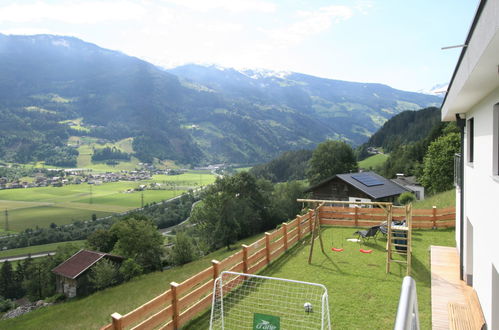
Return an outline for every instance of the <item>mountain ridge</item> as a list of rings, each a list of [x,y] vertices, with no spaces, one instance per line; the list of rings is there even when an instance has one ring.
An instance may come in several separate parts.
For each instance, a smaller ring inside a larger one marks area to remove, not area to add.
[[[0,34],[0,108],[8,115],[15,112],[21,121],[32,116],[34,110],[59,130],[55,139],[41,129],[36,129],[37,140],[21,137],[29,127],[5,127],[5,136],[0,138],[0,159],[13,161],[20,150],[35,150],[41,146],[67,148],[64,142],[69,135],[85,135],[112,140],[132,137],[135,155],[145,162],[154,158],[167,159],[186,164],[217,162],[253,163],[268,160],[284,151],[311,148],[326,139],[342,139],[354,145],[360,145],[389,118],[400,111],[409,109],[416,110],[442,101],[437,97],[395,90],[387,85],[346,82],[291,72],[274,73],[270,70],[253,69],[242,72],[228,68],[204,68],[192,65],[166,70],[140,59],[112,50],[105,49],[74,37],[47,35],[23,36],[9,36]],[[59,123],[79,117],[88,128],[86,132],[76,131]],[[25,153],[24,160],[45,160],[47,155]]]

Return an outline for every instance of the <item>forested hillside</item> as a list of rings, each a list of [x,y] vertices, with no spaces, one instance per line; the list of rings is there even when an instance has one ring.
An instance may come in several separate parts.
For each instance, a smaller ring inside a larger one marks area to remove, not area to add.
[[[458,132],[455,123],[440,122],[440,109],[432,107],[418,111],[407,111],[395,116],[385,123],[382,128],[371,137],[368,141],[357,149],[359,159],[366,158],[369,154],[366,150],[370,147],[374,147],[384,151],[389,157],[383,165],[375,170],[385,177],[392,178],[398,173],[402,173],[406,175],[415,175],[419,177],[423,177],[424,167],[424,161],[430,145],[439,138],[454,133]]]
[[[394,116],[389,120],[360,147],[360,158],[362,159],[368,156],[367,151],[367,147],[373,147],[382,148],[384,152],[389,153],[401,145],[422,140],[427,137],[429,133],[433,130],[435,126],[440,124],[440,108],[431,107],[416,111],[405,111]]]

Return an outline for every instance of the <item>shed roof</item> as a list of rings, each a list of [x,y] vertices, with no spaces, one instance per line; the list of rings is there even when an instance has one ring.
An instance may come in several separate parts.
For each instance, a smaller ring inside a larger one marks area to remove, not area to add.
[[[338,178],[350,185],[363,192],[372,198],[375,199],[399,195],[407,190],[391,181],[373,172],[362,172],[358,173],[354,173],[338,174],[327,179],[314,186],[310,187],[307,192],[315,190],[315,189],[328,183],[335,178]],[[363,179],[359,181],[359,174]]]
[[[103,258],[106,257],[114,259],[123,259],[122,257],[101,252],[86,250],[82,249],[65,261],[56,267],[52,271],[54,273],[68,278],[75,279],[84,272],[97,262]]]

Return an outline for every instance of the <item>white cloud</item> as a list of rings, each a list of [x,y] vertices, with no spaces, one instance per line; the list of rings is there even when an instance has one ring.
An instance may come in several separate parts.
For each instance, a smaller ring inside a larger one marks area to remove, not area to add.
[[[260,0],[164,0],[164,2],[169,3],[188,8],[194,10],[202,11],[206,11],[216,9],[220,9],[238,13],[242,12],[253,11],[268,13],[274,12],[276,9],[276,5],[272,3]]]
[[[78,2],[46,3],[38,1],[30,4],[21,4],[17,3],[6,6],[0,7],[0,23],[5,22],[17,23],[40,22],[48,20],[61,22],[69,24],[94,24],[99,22],[128,20],[140,18],[144,14],[145,10],[138,4],[128,1],[98,1]]]
[[[322,32],[330,28],[333,24],[346,20],[352,17],[354,13],[350,7],[344,6],[327,6],[314,11],[301,11],[297,12],[299,20],[286,27],[267,31],[272,40],[279,42],[283,46],[290,46],[299,43],[308,37]]]
[[[0,33],[8,35],[28,35],[47,34],[59,34],[50,29],[42,28],[11,28],[9,29],[4,29],[0,30]]]

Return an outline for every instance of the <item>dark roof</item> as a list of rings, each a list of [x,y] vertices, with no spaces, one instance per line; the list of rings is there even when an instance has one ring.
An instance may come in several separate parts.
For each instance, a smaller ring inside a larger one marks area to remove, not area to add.
[[[84,272],[101,259],[105,257],[117,260],[122,260],[122,257],[101,252],[86,250],[82,249],[65,261],[53,269],[52,272],[59,275],[69,278],[74,279]]]
[[[420,185],[415,176],[411,176],[407,177],[403,176],[405,177],[398,177],[395,179],[390,180],[404,187],[407,186],[420,186]]]
[[[310,187],[306,192],[312,191],[319,187],[328,183],[335,178],[338,178],[375,199],[399,195],[407,190],[393,182],[373,172],[362,172],[360,173],[354,173],[338,174],[327,179],[314,186]]]

